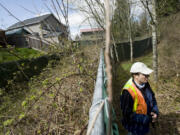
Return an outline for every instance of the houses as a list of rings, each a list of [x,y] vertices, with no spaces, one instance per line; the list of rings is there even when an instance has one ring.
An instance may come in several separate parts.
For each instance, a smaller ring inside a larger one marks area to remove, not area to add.
[[[0,30],[0,46],[5,47],[6,45],[6,40],[5,31],[1,29]]]
[[[104,35],[105,33],[103,29],[99,28],[92,28],[90,29],[82,29],[80,30],[81,36],[81,41],[97,41],[101,40],[101,42],[104,38]]]
[[[67,27],[63,24],[52,14],[48,14],[44,15],[32,18],[19,22],[18,22],[11,26],[7,29],[5,35],[6,33],[7,40],[9,44],[14,45],[17,47],[35,47],[39,48],[43,46],[43,44],[48,44],[57,43],[61,42],[61,39],[64,38],[68,38]],[[36,46],[31,46],[34,45],[36,40]],[[38,41],[39,43],[38,45],[37,43]]]

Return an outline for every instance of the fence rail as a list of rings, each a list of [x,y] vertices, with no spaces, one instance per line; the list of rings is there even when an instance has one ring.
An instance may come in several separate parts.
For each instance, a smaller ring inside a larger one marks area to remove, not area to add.
[[[89,112],[89,119],[88,130],[87,135],[103,135],[107,134],[108,125],[109,121],[109,116],[108,111],[109,107],[107,97],[107,90],[106,88],[107,78],[105,70],[106,66],[105,66],[103,49],[102,48],[100,55],[100,60],[98,69],[97,76],[94,93],[93,98],[92,105]],[[114,122],[112,122],[112,129],[111,135],[119,135],[117,124]],[[113,114],[112,115],[112,121],[115,119],[115,114],[113,110],[113,108],[109,108],[112,109]]]

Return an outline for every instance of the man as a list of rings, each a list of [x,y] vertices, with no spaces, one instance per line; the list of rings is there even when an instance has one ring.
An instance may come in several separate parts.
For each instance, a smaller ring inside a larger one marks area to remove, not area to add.
[[[159,111],[158,110],[157,103],[153,92],[148,82],[148,78],[149,76],[153,71],[153,70],[147,67],[144,63],[140,62],[137,62],[132,65],[130,72],[132,74],[132,78],[130,78],[123,88],[121,95],[121,106],[123,118],[122,121],[123,126],[128,130],[128,135],[144,135],[148,133],[149,131],[149,125],[151,121],[153,125],[155,123],[157,119]]]

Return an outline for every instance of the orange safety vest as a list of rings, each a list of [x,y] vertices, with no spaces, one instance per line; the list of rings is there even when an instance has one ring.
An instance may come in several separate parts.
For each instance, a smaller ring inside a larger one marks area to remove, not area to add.
[[[147,112],[147,105],[143,96],[141,92],[136,86],[132,80],[132,79],[133,78],[129,79],[129,81],[124,85],[123,90],[127,90],[130,94],[132,97],[134,101],[133,110],[133,112],[136,112],[138,114],[145,114],[146,116]]]

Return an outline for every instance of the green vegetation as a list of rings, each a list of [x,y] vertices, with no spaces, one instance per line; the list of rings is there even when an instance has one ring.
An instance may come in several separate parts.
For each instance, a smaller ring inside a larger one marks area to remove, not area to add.
[[[145,63],[147,66],[152,68],[152,53],[150,53],[146,55],[138,58],[136,58],[134,62],[139,62],[137,61]],[[129,61],[125,61],[120,64],[120,65],[123,69],[125,71],[129,72],[130,68],[132,64],[130,61],[129,59]]]
[[[160,34],[158,48],[158,52],[159,56],[158,60],[159,70],[158,68],[159,74],[158,89],[154,89],[156,88],[153,82],[153,76],[150,77],[150,83],[152,88],[155,93],[158,105],[160,112],[158,123],[156,126],[157,130],[155,134],[151,133],[152,135],[156,134],[161,135],[167,134],[171,135],[178,134],[180,133],[180,122],[179,124],[180,118],[180,114],[179,116],[180,108],[180,91],[179,93],[180,85],[180,75],[179,77],[180,69],[180,56],[179,37],[180,23],[179,25],[180,17],[180,13],[179,13],[163,18],[161,18],[159,26]],[[130,75],[129,71],[132,64],[130,61],[123,61],[125,62],[118,63],[116,66],[116,77],[114,83],[114,99],[116,104],[115,104],[114,103],[116,113],[119,118],[118,121],[121,117],[121,112],[119,112],[119,105],[117,105],[117,103],[121,101],[119,101],[119,94],[123,86],[128,79],[129,79]],[[135,61],[139,61],[143,62],[152,68],[152,53],[148,54],[135,59]],[[119,128],[121,133],[125,132],[122,126],[119,123]],[[151,129],[152,132],[155,129]],[[164,128],[164,127],[168,127],[169,128]]]
[[[169,133],[170,135],[177,134],[179,133],[178,128],[180,126],[178,122],[180,119],[179,113],[180,107],[179,96],[180,98],[180,91],[179,93],[180,86],[177,85],[177,82],[178,78],[174,76],[174,77],[169,74],[168,72],[164,72],[164,76],[169,76],[169,78],[165,79],[161,77],[161,73],[159,76],[158,88],[156,91],[155,86],[153,82],[153,77],[151,74],[150,79],[150,83],[152,88],[156,95],[157,100],[160,112],[159,122],[156,126],[158,135],[164,135],[165,133]],[[120,133],[125,134],[126,134],[126,132],[122,126],[120,122],[121,117],[121,113],[119,109],[119,104],[116,103],[120,103],[119,99],[120,93],[121,90],[126,81],[130,78],[130,74],[129,71],[132,64],[130,61],[125,61],[116,65],[116,77],[114,81],[114,106],[117,117],[117,122],[119,123],[119,127]],[[152,68],[152,53],[140,57],[134,60],[137,61],[143,62],[149,66],[150,67]],[[161,72],[163,72],[164,68],[158,70]],[[168,63],[162,63],[166,67]],[[168,129],[164,129],[164,127],[167,127],[168,125]],[[154,129],[151,129],[151,132],[154,132]],[[153,133],[150,134],[154,135]],[[160,64],[161,67],[161,63],[158,64]],[[161,60],[161,55],[160,58]]]
[[[157,6],[157,12],[159,16],[167,16],[178,12],[179,10],[180,12],[180,4],[179,0],[158,0],[157,3],[158,8]]]
[[[90,108],[98,64],[99,52],[100,46],[91,46],[85,46],[81,47],[76,50],[72,50],[66,54],[68,55],[62,54],[63,58],[49,61],[45,59],[41,58],[41,62],[35,61],[29,65],[24,62],[17,64],[18,71],[10,73],[13,77],[6,80],[5,76],[9,77],[10,75],[5,72],[5,70],[10,71],[17,67],[12,64],[9,68],[1,66],[2,72],[0,72],[3,79],[7,81],[7,87],[3,88],[0,88],[0,134],[60,134],[80,134],[88,121],[88,113]],[[179,57],[179,33],[178,29],[180,16],[176,15],[171,18],[165,19],[164,24],[160,24],[160,44],[158,45],[159,55],[159,78],[158,88],[155,92],[160,111],[158,131],[157,135],[172,134],[178,134],[177,128],[180,127],[179,123],[180,119],[179,115],[180,105],[179,78],[180,68]],[[113,81],[114,93],[113,91],[114,101],[113,105],[116,113],[120,132],[121,135],[126,132],[120,124],[121,117],[119,96],[123,86],[130,76],[129,70],[132,64],[130,61],[124,61],[115,65],[116,73]],[[44,54],[42,53],[31,49],[23,48],[10,48],[6,49],[0,48],[0,63],[22,59],[27,59],[37,57]],[[123,23],[119,23],[123,17],[119,17],[113,25],[116,42],[121,35],[125,36],[121,38],[127,38],[127,29],[119,30],[118,27],[123,28]],[[135,37],[145,34],[148,27],[146,23],[145,16],[142,16],[141,25],[134,23],[134,32]],[[134,60],[134,62],[138,61],[143,62],[152,68],[152,53],[149,53]],[[25,77],[30,77],[23,83],[19,81]],[[167,11],[161,14],[166,16],[166,12],[171,13],[168,6]],[[41,66],[40,70],[38,70],[37,62]],[[26,72],[34,74],[31,77]],[[144,30],[139,33],[140,28]],[[149,78],[151,83],[153,78]],[[161,0],[161,2],[169,2],[165,1]],[[65,52],[65,47],[62,51]],[[35,76],[34,71],[37,73]],[[154,86],[152,82],[152,88]]]
[[[49,62],[47,67],[42,70],[39,75],[31,77],[28,82],[12,82],[10,79],[8,84],[12,88],[10,92],[5,88],[0,89],[0,134],[4,133],[8,135],[11,131],[14,134],[60,134],[58,133],[71,135],[72,134],[79,134],[83,126],[85,126],[88,121],[88,114],[91,103],[94,86],[94,82],[96,77],[98,63],[99,53],[99,48],[102,46],[95,46],[87,46],[81,47],[77,50],[62,56],[59,60]],[[55,61],[57,64],[53,65]]]
[[[25,59],[38,57],[44,54],[44,53],[31,49],[27,48],[0,48],[0,63],[11,61],[15,61],[21,59]]]
[[[120,63],[117,63],[115,69],[115,73],[116,71],[115,77],[113,82],[114,90],[114,103],[113,107],[114,106],[117,118],[117,122],[119,126],[119,132],[123,135],[127,134],[124,128],[122,127],[121,123],[120,119],[121,121],[121,113],[119,108],[120,104],[120,94],[123,87],[126,82],[131,76],[129,70],[130,72],[130,68],[132,64],[129,59],[128,61],[124,61]],[[148,67],[152,67],[152,53],[149,53],[145,55],[137,58],[133,60],[135,61],[133,62],[142,62],[148,65]]]

